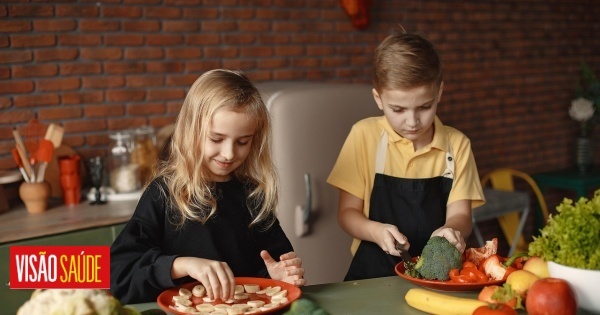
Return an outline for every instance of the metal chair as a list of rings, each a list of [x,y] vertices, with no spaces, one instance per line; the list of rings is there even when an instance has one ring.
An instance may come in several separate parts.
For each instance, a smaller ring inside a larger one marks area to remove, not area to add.
[[[544,222],[546,222],[548,218],[548,209],[544,197],[534,179],[526,173],[510,168],[501,168],[492,171],[481,178],[481,182],[483,187],[489,184],[494,190],[515,191],[515,180],[520,180],[527,183],[536,196],[540,209],[542,213]],[[520,220],[519,213],[513,212],[498,217],[498,220],[509,245],[512,247],[515,242],[516,241],[516,248],[523,251],[527,251],[527,243],[522,235],[519,235],[518,240],[515,239],[515,234],[520,224],[525,220]]]

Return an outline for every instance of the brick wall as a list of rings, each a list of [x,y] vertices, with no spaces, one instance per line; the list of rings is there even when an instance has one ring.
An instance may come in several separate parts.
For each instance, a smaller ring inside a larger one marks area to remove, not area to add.
[[[63,123],[66,132],[64,142],[85,156],[104,155],[108,144],[108,134],[125,128],[147,124],[159,127],[174,121],[188,87],[204,71],[218,67],[242,69],[255,81],[290,80],[370,82],[372,49],[399,23],[407,30],[425,35],[440,49],[445,69],[445,89],[439,112],[442,121],[463,131],[471,138],[480,174],[497,167],[509,166],[530,173],[567,167],[574,163],[574,140],[578,127],[569,117],[567,111],[579,73],[579,64],[583,59],[600,72],[600,1],[576,1],[514,0],[493,1],[409,0],[376,0],[372,8],[372,24],[365,32],[353,29],[337,0],[205,0],[7,1],[0,2],[0,169],[15,168],[9,149],[14,145],[11,132],[13,126],[22,127],[36,115],[44,123]],[[600,126],[592,136],[600,140]],[[600,158],[600,144],[594,157]],[[550,209],[557,204],[549,201]]]

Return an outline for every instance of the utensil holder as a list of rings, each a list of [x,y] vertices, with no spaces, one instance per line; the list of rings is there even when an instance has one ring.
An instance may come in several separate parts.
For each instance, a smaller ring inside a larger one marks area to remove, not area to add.
[[[37,183],[33,183],[23,182],[19,188],[19,195],[21,199],[24,203],[26,207],[28,212],[35,214],[42,213],[46,211],[48,207],[48,202],[50,194],[51,189],[49,183],[45,182]]]

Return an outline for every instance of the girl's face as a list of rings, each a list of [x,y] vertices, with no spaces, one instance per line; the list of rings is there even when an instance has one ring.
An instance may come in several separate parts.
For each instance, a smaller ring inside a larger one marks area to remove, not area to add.
[[[256,128],[256,122],[249,114],[228,110],[217,110],[213,116],[203,147],[204,157],[202,162],[204,167],[209,171],[212,181],[221,182],[230,180],[232,172],[240,166],[247,158],[251,148],[253,136]]]
[[[386,118],[396,133],[405,138],[413,142],[415,151],[428,144],[433,140],[433,125],[435,118],[438,103],[441,96],[443,85],[441,85],[438,95],[432,95],[427,86],[413,88],[408,90],[383,90],[381,95],[373,88],[373,94],[378,107],[382,109]]]

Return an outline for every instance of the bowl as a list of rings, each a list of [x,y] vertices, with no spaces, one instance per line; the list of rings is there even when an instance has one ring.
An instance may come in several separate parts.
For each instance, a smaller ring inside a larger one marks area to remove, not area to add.
[[[600,299],[598,299],[598,292],[600,292],[600,270],[594,270],[575,268],[559,264],[549,261],[548,266],[550,277],[563,279],[568,281],[573,288],[577,299],[578,307],[594,313],[600,313]]]

